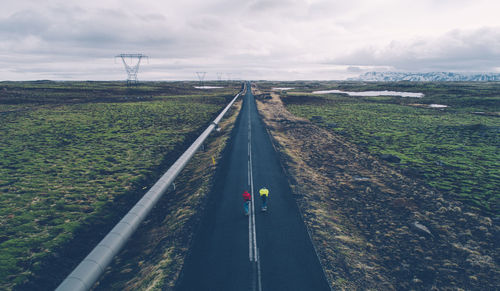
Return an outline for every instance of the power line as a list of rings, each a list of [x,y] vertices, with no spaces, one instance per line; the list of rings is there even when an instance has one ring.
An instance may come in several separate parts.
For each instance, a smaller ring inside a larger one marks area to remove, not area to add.
[[[197,75],[200,82],[200,86],[203,87],[204,85],[204,80],[206,73],[207,72],[196,72],[196,76]]]
[[[120,57],[124,65],[127,75],[127,84],[128,86],[132,85],[136,85],[138,82],[137,74],[138,74],[140,64],[142,59],[144,58],[148,59],[149,57],[143,54],[120,54],[114,57],[116,58]],[[134,65],[134,63],[131,62],[136,59],[137,60]],[[127,59],[129,62],[128,64]]]

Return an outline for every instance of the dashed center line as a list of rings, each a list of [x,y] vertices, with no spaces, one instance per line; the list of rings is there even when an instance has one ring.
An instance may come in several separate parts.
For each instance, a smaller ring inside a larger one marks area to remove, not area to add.
[[[260,264],[260,260],[257,246],[256,235],[255,210],[254,187],[253,179],[252,150],[252,144],[250,109],[250,104],[248,104],[248,185],[250,188],[251,200],[249,220],[249,258],[250,262],[254,263],[254,272],[257,274],[253,277],[257,279],[257,284],[253,284],[253,289],[257,288],[257,290],[262,291],[261,279]]]

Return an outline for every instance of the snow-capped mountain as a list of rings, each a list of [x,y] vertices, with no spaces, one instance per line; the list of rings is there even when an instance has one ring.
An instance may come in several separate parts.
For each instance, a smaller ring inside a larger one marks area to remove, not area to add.
[[[500,81],[500,74],[490,73],[463,73],[441,72],[417,73],[393,72],[368,72],[356,78],[351,78],[348,80],[365,81]]]

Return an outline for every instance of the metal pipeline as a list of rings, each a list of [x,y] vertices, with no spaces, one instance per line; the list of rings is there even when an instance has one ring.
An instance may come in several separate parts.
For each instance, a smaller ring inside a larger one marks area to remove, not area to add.
[[[244,84],[242,89],[208,127],[154,185],[150,189],[121,220],[100,242],[87,256],[65,279],[58,287],[56,291],[66,291],[89,290],[99,278],[116,254],[119,252],[126,242],[139,226],[181,171],[193,156],[209,135],[218,125],[220,121],[239,96],[243,93],[246,88],[246,84]]]

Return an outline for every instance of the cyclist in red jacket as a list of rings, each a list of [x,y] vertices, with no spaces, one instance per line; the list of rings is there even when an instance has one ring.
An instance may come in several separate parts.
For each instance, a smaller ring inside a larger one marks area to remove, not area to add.
[[[244,207],[245,215],[249,216],[249,208],[251,200],[251,195],[245,190],[242,196],[243,196],[244,203]]]

